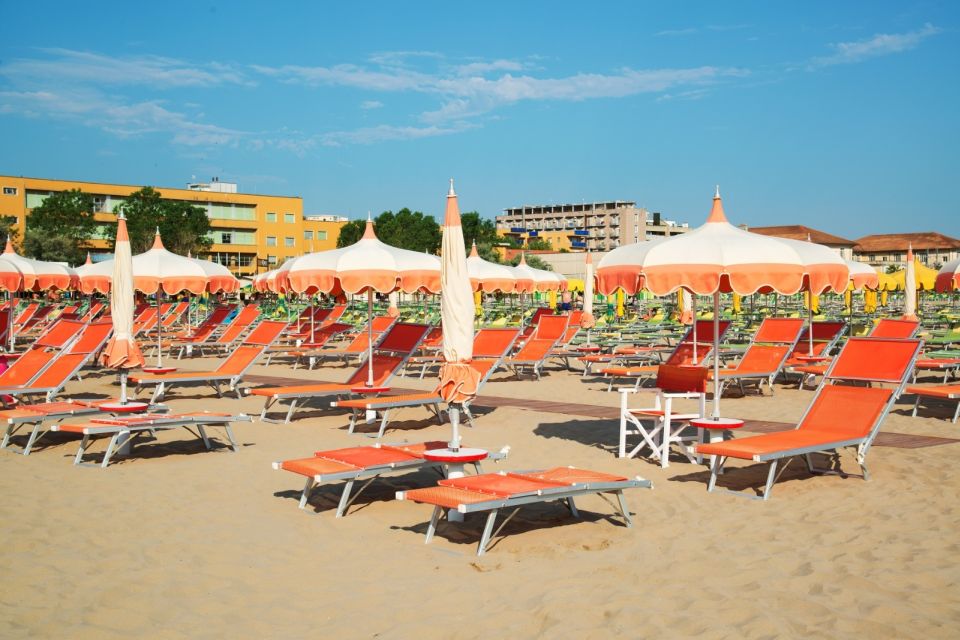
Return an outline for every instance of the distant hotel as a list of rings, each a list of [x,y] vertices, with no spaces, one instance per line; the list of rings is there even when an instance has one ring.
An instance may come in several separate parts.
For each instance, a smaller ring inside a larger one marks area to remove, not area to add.
[[[284,263],[285,259],[309,252],[335,248],[341,227],[347,222],[347,218],[327,215],[304,215],[302,198],[295,196],[277,196],[239,193],[236,183],[223,182],[216,178],[206,183],[190,183],[184,188],[155,187],[162,198],[188,202],[203,209],[210,220],[212,246],[205,257],[228,267],[237,276],[249,276]],[[90,248],[95,260],[106,258],[112,251],[108,239],[108,227],[116,223],[115,208],[131,194],[142,188],[138,186],[7,176],[0,176],[0,216],[13,216],[22,235],[29,222],[30,211],[55,192],[77,189],[93,196],[98,227]]]
[[[688,231],[688,225],[666,220],[657,212],[650,214],[645,208],[638,208],[634,202],[620,200],[590,203],[551,205],[527,205],[504,209],[504,214],[496,217],[497,232],[525,245],[536,239],[548,241],[555,250],[580,251],[609,251],[620,246],[658,237],[674,235]]]

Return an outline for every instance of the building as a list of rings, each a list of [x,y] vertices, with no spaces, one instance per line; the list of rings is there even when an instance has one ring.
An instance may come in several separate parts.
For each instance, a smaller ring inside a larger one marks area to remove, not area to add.
[[[878,267],[904,264],[908,248],[912,247],[914,255],[920,262],[932,268],[939,268],[943,264],[960,256],[960,240],[937,232],[922,232],[918,233],[882,234],[869,235],[858,239],[854,247],[854,259]]]
[[[185,189],[160,187],[156,188],[163,198],[188,202],[205,210],[210,220],[212,245],[207,258],[226,266],[237,276],[250,276],[277,266],[289,258],[313,251],[335,248],[340,229],[348,220],[337,216],[304,215],[302,198],[293,196],[277,196],[240,193],[235,183],[222,182],[215,178],[209,183],[190,183]],[[55,192],[78,189],[93,196],[98,230],[91,247],[94,261],[104,259],[113,253],[105,230],[116,222],[115,208],[128,196],[143,187],[137,186],[50,179],[1,176],[0,215],[16,217],[22,238],[28,224],[30,210],[42,203],[44,199]]]
[[[808,241],[830,247],[839,252],[844,259],[853,260],[855,242],[829,233],[801,225],[781,225],[779,226],[749,227],[749,231],[758,234],[796,240]]]
[[[554,249],[573,251],[608,251],[622,245],[689,231],[688,225],[663,219],[660,213],[650,214],[645,208],[638,208],[633,201],[607,201],[590,203],[551,205],[527,205],[504,209],[503,215],[496,217],[497,230],[500,234],[524,244],[528,244],[537,239],[549,241]]]

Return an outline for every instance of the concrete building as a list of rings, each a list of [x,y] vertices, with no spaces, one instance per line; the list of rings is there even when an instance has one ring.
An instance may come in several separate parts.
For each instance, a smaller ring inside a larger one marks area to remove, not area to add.
[[[215,178],[208,183],[190,183],[184,189],[161,187],[155,188],[163,198],[188,202],[205,210],[212,226],[211,237],[213,243],[206,258],[225,265],[237,276],[250,276],[281,264],[284,260],[307,252],[335,248],[340,229],[348,220],[339,216],[304,215],[302,198],[294,196],[279,196],[241,193],[235,183],[222,182]],[[95,218],[100,229],[90,245],[94,260],[104,259],[113,252],[106,235],[107,227],[116,223],[115,209],[126,197],[142,188],[138,186],[25,177],[0,176],[0,215],[15,217],[22,237],[29,224],[29,212],[55,192],[78,189],[93,196],[95,204]]]
[[[905,262],[908,248],[912,246],[914,256],[922,263],[932,268],[939,268],[943,264],[960,256],[960,240],[937,232],[921,232],[919,233],[882,234],[869,235],[858,239],[854,247],[854,259],[878,267],[885,267],[891,265],[899,265]]]
[[[748,227],[749,231],[757,234],[811,242],[834,248],[845,260],[853,260],[853,250],[856,242],[802,225],[781,225],[778,226]]]
[[[682,233],[689,230],[688,225],[666,220],[657,212],[652,214],[630,201],[607,201],[590,203],[551,205],[527,205],[504,209],[504,214],[496,217],[497,230],[500,234],[526,244],[535,239],[549,240],[554,249],[573,251],[609,251],[619,246],[649,239]]]

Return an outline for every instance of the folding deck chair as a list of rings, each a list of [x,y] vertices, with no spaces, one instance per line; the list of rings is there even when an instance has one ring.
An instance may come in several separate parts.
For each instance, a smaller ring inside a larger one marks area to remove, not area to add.
[[[536,328],[514,355],[504,361],[504,365],[514,371],[515,375],[519,378],[523,369],[529,369],[537,379],[541,379],[541,371],[545,362],[565,334],[569,320],[569,316],[563,316],[543,314],[539,318]]]
[[[380,396],[372,398],[354,398],[331,402],[331,407],[346,408],[352,409],[348,432],[352,434],[362,411],[365,416],[373,416],[370,421],[380,415],[380,427],[376,437],[382,438],[388,423],[391,410],[401,408],[426,407],[442,422],[440,405],[445,401],[437,392],[427,392]],[[480,372],[481,377],[477,389],[482,387],[497,369],[512,347],[520,333],[520,329],[486,328],[478,331],[474,338],[473,358],[470,364]],[[473,427],[473,416],[469,408],[469,403],[463,403],[463,409],[469,425]]]
[[[207,451],[213,449],[206,428],[213,427],[223,428],[233,453],[240,451],[232,433],[231,423],[239,421],[250,421],[250,417],[243,414],[235,415],[225,413],[195,412],[182,414],[144,414],[107,418],[95,418],[85,423],[52,425],[51,430],[57,432],[79,434],[82,438],[78,451],[74,459],[74,465],[83,465],[83,459],[93,438],[110,436],[110,439],[99,466],[106,469],[118,446],[144,434],[155,435],[156,431],[178,428],[195,428]]]
[[[396,499],[434,505],[426,534],[426,544],[432,540],[442,513],[450,509],[462,514],[488,512],[485,526],[478,545],[477,556],[483,555],[488,550],[492,536],[496,536],[523,505],[555,501],[563,503],[574,517],[580,517],[574,499],[585,495],[608,494],[616,497],[620,513],[628,528],[633,525],[623,492],[627,488],[652,488],[652,483],[638,476],[634,479],[571,467],[557,467],[541,471],[514,473],[504,472],[441,480],[436,487],[397,492]],[[493,529],[499,510],[513,509],[497,530]]]
[[[697,320],[696,325],[696,343],[694,343],[694,330],[692,326],[662,364],[675,365],[694,365],[705,366],[707,360],[713,353],[714,334],[712,320]],[[634,389],[639,389],[643,380],[656,378],[660,364],[650,364],[648,365],[636,365],[610,366],[601,370],[600,373],[609,380],[607,392],[611,391],[615,381],[620,378],[634,378]],[[721,341],[731,325],[731,321],[719,321],[719,338]]]
[[[656,393],[654,407],[630,408],[628,404],[628,394],[637,393],[637,388],[621,388],[618,457],[634,457],[644,447],[649,448],[653,459],[659,461],[662,468],[668,467],[670,444],[677,443],[683,445],[695,439],[681,434],[688,421],[705,415],[708,368],[699,366],[679,366],[663,364],[659,366],[656,379]],[[676,411],[673,402],[678,399],[692,399],[698,401],[698,410],[693,413]],[[627,452],[627,437],[631,435],[641,435],[641,441],[632,449]],[[693,456],[684,449],[684,454],[693,461]]]
[[[139,393],[143,387],[153,385],[155,389],[150,401],[151,405],[163,398],[168,388],[174,385],[193,385],[208,384],[213,388],[218,397],[222,397],[220,385],[227,384],[229,390],[241,397],[240,392],[237,386],[249,369],[278,338],[287,327],[287,323],[278,321],[264,321],[259,324],[214,371],[177,372],[160,375],[140,374],[132,375],[129,379],[136,384],[135,393]]]
[[[772,395],[774,390],[773,382],[780,373],[790,353],[796,345],[804,326],[804,321],[799,318],[765,318],[741,358],[735,366],[719,369],[719,391],[721,396],[725,387],[736,381],[742,394],[746,393],[744,383],[755,383],[760,394],[765,381]],[[708,375],[709,379],[713,378],[712,368]]]
[[[275,421],[267,416],[268,411],[274,404],[289,400],[289,406],[283,424],[288,423],[298,405],[302,406],[313,400],[335,397],[347,397],[363,394],[369,375],[367,360],[364,359],[346,383],[335,383],[323,382],[312,384],[277,387],[265,387],[246,390],[248,394],[264,397],[265,401],[260,420],[271,422]],[[429,330],[429,325],[396,322],[383,337],[373,351],[373,393],[378,393],[404,365],[407,359],[416,349]]]
[[[445,463],[425,460],[424,451],[446,448],[447,442],[429,441],[424,443],[398,444],[389,445],[378,443],[372,446],[358,447],[316,452],[313,457],[274,462],[273,469],[292,472],[306,477],[306,482],[299,501],[299,508],[305,510],[313,490],[320,484],[344,481],[336,512],[336,518],[344,517],[350,505],[376,479],[384,475],[405,473],[427,469],[442,470]],[[497,461],[508,456],[509,446],[498,452],[491,452],[487,459]],[[359,481],[364,482],[356,492],[352,493],[354,484]],[[472,463],[477,473],[481,472],[480,463]]]
[[[811,474],[853,475],[844,473],[840,468],[839,449],[847,447],[855,448],[863,479],[869,479],[865,458],[880,429],[883,421],[907,383],[922,344],[920,340],[851,337],[829,367],[811,403],[795,429],[714,443],[696,445],[697,454],[713,456],[708,491],[714,491],[718,475],[729,458],[734,458],[770,463],[764,491],[758,496],[741,492],[725,491],[750,498],[768,499],[777,476],[778,461],[802,455]],[[831,468],[821,469],[814,466],[811,454],[833,452]],[[861,386],[881,383],[891,385],[887,387]]]
[[[52,402],[68,381],[80,371],[104,345],[112,332],[112,323],[102,321],[88,324],[79,323],[83,328],[79,335],[68,347],[64,347],[40,372],[27,383],[15,385],[6,384],[0,378],[0,395],[25,396],[44,394],[46,402]]]

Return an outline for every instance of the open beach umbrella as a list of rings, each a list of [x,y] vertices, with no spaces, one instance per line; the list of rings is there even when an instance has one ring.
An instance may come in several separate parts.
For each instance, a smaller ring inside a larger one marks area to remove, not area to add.
[[[719,360],[716,356],[719,346],[719,294],[735,292],[741,295],[772,291],[790,296],[806,289],[818,295],[828,290],[843,291],[847,285],[849,272],[841,257],[831,250],[805,246],[811,244],[752,233],[730,224],[724,212],[718,188],[714,196],[711,211],[705,224],[687,233],[618,248],[604,257],[597,269],[598,290],[607,295],[621,288],[631,294],[644,288],[661,297],[683,288],[700,295],[713,295],[715,352],[714,359],[714,396],[713,417],[719,417]]]
[[[858,261],[844,260],[849,270],[849,286],[858,291],[865,288],[875,290],[879,287],[880,279],[878,272],[866,264]]]
[[[118,226],[115,245],[114,271],[112,281],[114,285],[111,290],[111,315],[113,326],[113,334],[101,356],[101,363],[106,367],[120,370],[121,384],[121,404],[127,404],[126,388],[127,370],[144,365],[144,359],[132,332],[133,325],[134,293],[132,258],[125,218],[121,215],[118,219]]]
[[[904,288],[905,294],[903,319],[908,320],[917,320],[916,310],[917,290],[916,267],[911,244],[908,248],[904,273]]]
[[[443,349],[444,363],[441,369],[437,391],[447,403],[452,427],[452,439],[449,444],[450,450],[459,451],[459,413],[461,405],[476,396],[480,378],[480,373],[469,364],[472,358],[474,306],[457,198],[451,178],[442,233],[441,252],[441,324],[443,335]]]
[[[508,266],[488,261],[479,256],[475,241],[466,260],[469,277],[473,290],[488,293],[498,292],[507,293],[513,293],[516,287],[516,278],[512,269]]]
[[[297,293],[367,294],[368,320],[373,318],[373,293],[389,293],[398,289],[406,293],[436,293],[440,291],[441,270],[439,257],[386,245],[376,237],[372,218],[368,215],[365,232],[359,241],[347,247],[306,254],[285,263],[278,271],[275,281],[277,289],[287,289]],[[368,375],[367,386],[373,386],[372,323],[368,321],[369,344],[368,349]]]
[[[960,289],[960,257],[944,264],[938,272],[935,282],[935,290],[939,292],[951,292],[956,289]]]
[[[0,256],[0,288],[8,292],[20,291],[23,287],[23,274],[14,262],[8,260]]]
[[[233,293],[241,288],[241,282],[224,266],[215,262],[203,259],[193,258],[188,256],[188,258],[198,265],[203,271],[207,280],[205,290],[212,293],[222,292],[225,293]]]
[[[16,254],[8,237],[5,250],[2,256],[5,260],[15,265],[22,275],[22,290],[31,291],[39,291],[51,289],[65,290],[77,284],[77,274],[70,268],[58,263],[30,259]]]

